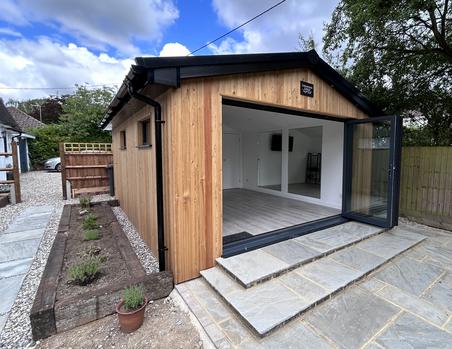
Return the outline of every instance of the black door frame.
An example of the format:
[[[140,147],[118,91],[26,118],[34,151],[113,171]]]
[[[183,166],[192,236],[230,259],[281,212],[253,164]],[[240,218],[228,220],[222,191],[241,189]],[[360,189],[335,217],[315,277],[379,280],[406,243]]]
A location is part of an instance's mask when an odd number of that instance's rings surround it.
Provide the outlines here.
[[[354,218],[349,218],[341,214],[313,221],[268,232],[241,240],[223,244],[223,250],[222,257],[228,257],[264,247],[272,244],[308,234],[337,225],[342,224]],[[346,160],[345,145],[346,141],[345,134],[345,130],[348,122],[360,121],[360,120],[336,117],[289,109],[281,107],[259,104],[251,102],[222,97],[222,105],[227,105],[251,109],[274,112],[339,122],[344,123],[344,150],[343,157],[344,165]],[[396,193],[397,202],[394,202],[392,222],[396,225],[398,216],[398,203],[399,181],[400,172],[399,165],[393,175],[394,177],[392,190]],[[391,137],[396,143],[396,147],[400,148],[401,140],[401,122],[399,127],[391,127],[395,137]],[[394,161],[400,163],[400,153],[394,151]],[[344,167],[343,170],[343,195],[345,191],[345,186],[344,188],[346,172]],[[362,121],[375,121],[381,117],[371,117]],[[342,204],[344,205],[344,194]]]
[[[343,176],[342,215],[349,219],[386,228],[391,228],[398,224],[400,181],[401,140],[402,138],[402,118],[395,115],[383,116],[357,120],[349,120],[344,123],[344,155]],[[389,151],[388,185],[387,194],[388,201],[387,204],[387,214],[386,219],[374,217],[349,211],[351,200],[352,173],[353,141],[353,125],[376,123],[374,122],[390,121],[391,125]]]

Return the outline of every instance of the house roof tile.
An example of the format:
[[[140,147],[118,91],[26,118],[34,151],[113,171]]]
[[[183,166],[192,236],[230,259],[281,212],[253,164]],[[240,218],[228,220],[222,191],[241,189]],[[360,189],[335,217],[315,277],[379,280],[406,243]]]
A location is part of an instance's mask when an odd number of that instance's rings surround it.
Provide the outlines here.
[[[31,128],[39,127],[44,126],[44,125],[45,124],[40,121],[20,110],[15,107],[7,107],[7,109],[19,127],[22,132],[24,132]]]

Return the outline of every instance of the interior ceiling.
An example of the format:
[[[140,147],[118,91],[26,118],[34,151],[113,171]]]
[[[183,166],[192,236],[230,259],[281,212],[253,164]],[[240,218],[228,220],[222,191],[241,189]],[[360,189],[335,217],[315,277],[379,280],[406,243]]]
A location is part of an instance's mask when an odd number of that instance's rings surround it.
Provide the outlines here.
[[[261,132],[278,130],[284,127],[293,128],[300,128],[317,126],[321,126],[334,121],[324,120],[313,118],[286,114],[259,110],[239,107],[226,105],[223,105],[222,109],[223,119],[223,125],[242,132]]]

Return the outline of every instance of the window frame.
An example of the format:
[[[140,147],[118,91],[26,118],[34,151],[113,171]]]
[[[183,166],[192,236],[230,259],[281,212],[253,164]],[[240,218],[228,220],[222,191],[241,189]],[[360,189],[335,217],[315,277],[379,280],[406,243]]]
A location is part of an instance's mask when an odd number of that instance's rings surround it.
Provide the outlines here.
[[[120,140],[120,150],[126,150],[127,148],[127,137],[126,130],[121,130],[119,134]]]
[[[152,118],[148,117],[139,121],[138,122],[138,143],[137,147],[140,148],[148,148],[152,147],[152,128],[151,119]]]

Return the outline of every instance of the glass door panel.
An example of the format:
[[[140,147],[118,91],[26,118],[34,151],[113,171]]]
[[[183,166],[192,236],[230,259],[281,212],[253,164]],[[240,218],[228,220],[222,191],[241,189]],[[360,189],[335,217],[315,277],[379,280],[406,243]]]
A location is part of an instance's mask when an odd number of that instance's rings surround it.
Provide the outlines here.
[[[345,140],[346,144],[345,163],[343,215],[349,218],[385,227],[390,227],[397,223],[398,208],[398,189],[399,145],[400,141],[399,130],[400,126],[398,118],[392,116],[347,122]]]

